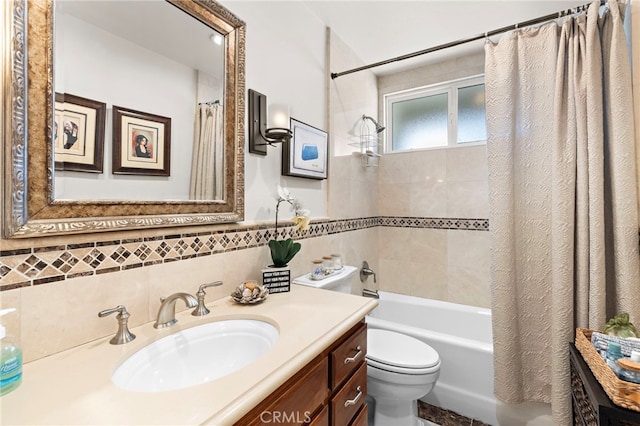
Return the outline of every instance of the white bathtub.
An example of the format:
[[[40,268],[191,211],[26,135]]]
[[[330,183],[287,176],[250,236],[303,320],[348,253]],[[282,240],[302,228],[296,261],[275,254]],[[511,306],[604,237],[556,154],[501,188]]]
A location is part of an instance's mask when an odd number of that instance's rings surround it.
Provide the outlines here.
[[[496,402],[493,392],[493,353],[491,319],[491,311],[487,309],[379,291],[379,306],[366,318],[370,328],[382,328],[406,334],[424,341],[438,352],[441,362],[441,372],[435,387],[422,401],[454,411],[460,414],[492,424],[496,424]]]

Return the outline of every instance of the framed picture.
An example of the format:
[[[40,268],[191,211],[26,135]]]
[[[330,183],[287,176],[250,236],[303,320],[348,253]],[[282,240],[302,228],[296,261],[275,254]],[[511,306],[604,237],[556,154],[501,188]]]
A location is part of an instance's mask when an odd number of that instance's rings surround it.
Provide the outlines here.
[[[126,174],[164,176],[170,176],[171,119],[169,118],[115,106],[113,106],[113,174]]]
[[[98,173],[103,173],[103,164],[105,129],[106,107],[105,103],[69,94],[55,93],[55,116],[53,127],[55,170],[63,170]]]
[[[304,123],[295,119],[291,118],[290,121],[293,136],[290,141],[284,143],[282,153],[282,174],[288,176],[294,176],[315,179],[327,179],[328,155],[328,136],[326,132]]]

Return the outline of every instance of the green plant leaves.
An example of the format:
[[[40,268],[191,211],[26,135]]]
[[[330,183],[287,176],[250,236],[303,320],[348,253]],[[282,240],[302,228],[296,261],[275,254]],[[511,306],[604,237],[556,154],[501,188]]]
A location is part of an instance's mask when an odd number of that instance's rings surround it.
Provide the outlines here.
[[[274,266],[278,267],[282,267],[287,265],[290,260],[299,252],[301,248],[301,244],[293,241],[291,238],[284,240],[271,240],[268,244],[271,251],[271,255]]]

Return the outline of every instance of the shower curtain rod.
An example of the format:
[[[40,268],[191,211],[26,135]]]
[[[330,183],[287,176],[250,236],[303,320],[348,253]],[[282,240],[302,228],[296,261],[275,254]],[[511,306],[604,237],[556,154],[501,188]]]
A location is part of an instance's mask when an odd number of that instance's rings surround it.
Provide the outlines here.
[[[341,76],[396,62],[412,58],[437,51],[464,44],[520,28],[567,16],[587,9],[592,3],[588,3],[577,7],[561,11],[536,18],[504,27],[490,31],[474,36],[443,44],[415,52],[367,65],[336,73],[331,73],[331,78],[334,79]],[[601,6],[606,4],[606,0],[600,0]]]

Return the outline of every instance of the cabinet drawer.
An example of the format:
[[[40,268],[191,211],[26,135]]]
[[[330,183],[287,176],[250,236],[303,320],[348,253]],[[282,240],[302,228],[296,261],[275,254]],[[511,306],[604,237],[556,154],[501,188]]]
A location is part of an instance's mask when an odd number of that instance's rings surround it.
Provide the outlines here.
[[[286,425],[300,425],[309,420],[309,416],[315,412],[326,400],[329,395],[328,381],[329,369],[328,360],[325,356],[321,361],[311,367],[309,371],[298,379],[295,383],[281,394],[274,403],[270,404],[266,409],[260,412],[256,418],[249,424],[254,425],[279,424],[279,426]]]
[[[337,394],[330,400],[332,425],[348,425],[358,411],[364,404],[367,391],[367,367],[366,363],[361,363],[358,369]]]
[[[350,425],[351,426],[368,426],[368,405],[364,404],[360,411]]]
[[[329,407],[325,406],[322,410],[309,424],[309,426],[330,426],[329,419]]]
[[[335,389],[354,371],[358,368],[360,363],[365,359],[367,348],[367,328],[365,323],[362,323],[360,328],[344,342],[332,351],[330,355],[331,363],[331,389]]]

